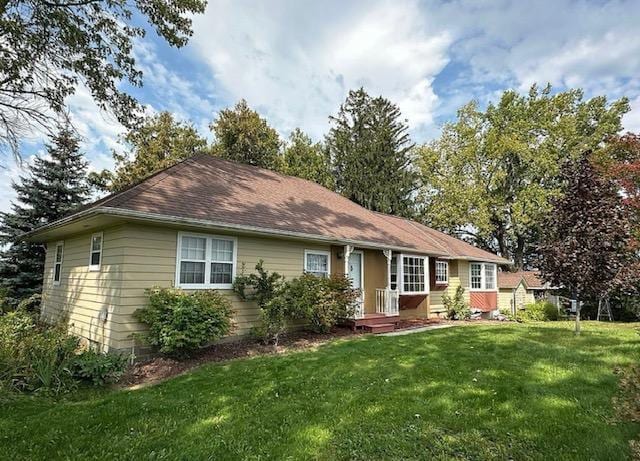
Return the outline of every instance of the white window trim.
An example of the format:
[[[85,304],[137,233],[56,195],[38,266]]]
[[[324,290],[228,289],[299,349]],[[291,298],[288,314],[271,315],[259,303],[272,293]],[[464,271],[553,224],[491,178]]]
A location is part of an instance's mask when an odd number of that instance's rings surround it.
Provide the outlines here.
[[[477,292],[498,292],[498,286],[497,279],[498,275],[497,270],[497,265],[494,263],[487,263],[475,261],[471,261],[469,265],[469,287],[470,291]],[[472,288],[472,271],[471,269],[474,264],[481,265],[481,288]],[[485,266],[493,266],[494,280],[495,288],[486,288],[486,273]]]
[[[232,236],[183,232],[178,232],[177,241],[176,266],[175,271],[175,286],[179,288],[192,290],[203,289],[232,289],[236,275],[237,261],[237,238]],[[182,238],[185,237],[206,238],[205,249],[205,270],[204,277],[205,283],[199,284],[180,283],[181,252]],[[216,261],[211,260],[211,248],[210,243],[211,239],[227,240],[233,242],[232,271],[232,281],[228,284],[220,284],[210,283],[211,271],[211,263]]]
[[[61,283],[62,273],[62,267],[64,259],[64,241],[56,242],[54,254],[53,269],[53,285],[58,287]],[[60,269],[59,273],[61,278],[58,280],[55,279],[56,271],[56,267],[59,263]],[[61,257],[60,262],[57,262],[57,253],[59,247],[62,248]]]
[[[103,257],[104,239],[103,232],[98,232],[91,235],[90,240],[89,263],[89,271],[100,271]],[[93,240],[95,236],[100,236],[100,260],[99,264],[95,265],[91,264],[92,260],[92,254],[94,253],[93,248]]]
[[[316,255],[322,255],[327,256],[327,277],[331,276],[331,251],[319,250],[305,249],[304,252],[303,269],[303,273],[307,273],[307,259],[309,254]]]
[[[436,260],[434,270],[435,268],[435,284],[438,285],[448,285],[449,281],[449,263],[448,261]],[[445,275],[447,280],[443,281],[438,281],[437,279],[438,269],[437,271],[438,265],[439,264],[444,264],[446,267]]]
[[[428,256],[413,254],[400,253],[397,265],[397,288],[400,294],[409,295],[418,295],[429,294],[429,258]],[[404,291],[404,257],[416,258],[424,260],[424,279],[425,291]]]

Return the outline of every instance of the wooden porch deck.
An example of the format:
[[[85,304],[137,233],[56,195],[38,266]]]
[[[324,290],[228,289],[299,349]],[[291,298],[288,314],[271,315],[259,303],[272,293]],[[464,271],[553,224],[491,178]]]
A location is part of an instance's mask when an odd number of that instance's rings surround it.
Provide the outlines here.
[[[371,333],[385,333],[394,331],[396,326],[400,319],[399,315],[390,316],[380,313],[366,313],[362,318],[352,319],[346,319],[345,323],[353,329],[354,331],[359,328]]]

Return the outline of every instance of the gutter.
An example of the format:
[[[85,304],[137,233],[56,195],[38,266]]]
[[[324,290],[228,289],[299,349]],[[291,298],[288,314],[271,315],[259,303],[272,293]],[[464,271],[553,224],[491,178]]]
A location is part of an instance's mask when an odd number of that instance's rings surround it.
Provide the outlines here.
[[[387,245],[376,242],[364,241],[349,239],[337,239],[317,234],[310,234],[266,228],[248,225],[234,224],[217,221],[198,219],[144,212],[112,207],[98,207],[76,213],[22,235],[23,238],[32,238],[39,233],[60,227],[82,218],[86,218],[96,215],[104,215],[117,217],[130,218],[157,223],[196,226],[231,231],[242,231],[263,236],[279,236],[305,240],[313,240],[329,244],[348,245],[369,248],[391,250],[402,252],[420,252],[429,256],[444,257],[449,256],[443,253],[425,252],[415,248]]]
[[[454,259],[470,261],[489,262],[500,264],[513,264],[512,262],[501,258],[493,259],[483,259],[475,257],[462,256],[439,252],[426,252],[410,247],[395,246],[374,242],[349,239],[337,239],[317,234],[308,234],[300,232],[287,231],[248,225],[234,224],[218,221],[190,218],[131,210],[122,208],[98,206],[84,210],[58,220],[22,235],[23,238],[32,238],[39,233],[61,227],[79,219],[100,215],[137,219],[156,223],[185,225],[231,231],[240,231],[263,236],[277,236],[317,241],[329,244],[349,245],[368,248],[390,250],[401,252],[416,252],[445,259]]]

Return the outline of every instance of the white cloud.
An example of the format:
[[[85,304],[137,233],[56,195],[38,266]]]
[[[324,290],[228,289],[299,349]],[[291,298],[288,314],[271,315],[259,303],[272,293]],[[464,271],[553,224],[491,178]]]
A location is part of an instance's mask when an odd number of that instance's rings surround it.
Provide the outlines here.
[[[627,79],[637,79],[640,72],[640,37],[637,32],[637,25],[640,21],[640,4],[635,0],[624,1],[620,0],[604,1],[569,0],[514,2],[505,1],[489,3],[461,0],[434,8],[438,17],[449,26],[458,40],[451,51],[455,58],[471,65],[473,82],[489,82],[506,86],[514,85],[521,90],[527,90],[533,82],[544,86],[548,81],[557,87],[582,87],[589,93],[605,87],[612,88],[626,84]],[[622,94],[609,95],[616,98]]]
[[[625,131],[630,131],[636,133],[640,133],[640,95],[630,101],[631,110],[623,119],[623,123]]]
[[[447,63],[446,51],[452,40],[447,32],[436,30],[415,1],[393,2],[296,2],[256,3],[221,1],[210,1],[205,16],[196,18],[193,45],[198,54],[210,65],[217,83],[222,86],[227,100],[234,101],[244,98],[284,134],[299,126],[317,138],[326,132],[329,115],[334,114],[350,89],[363,86],[373,95],[381,94],[398,104],[414,128],[431,123],[437,99],[431,85],[434,78]]]
[[[111,156],[111,149],[116,147],[118,136],[125,130],[113,117],[98,108],[94,102],[88,90],[81,85],[68,100],[71,121],[81,137],[80,147],[86,154],[90,171],[96,171],[113,167],[113,160]],[[20,175],[27,175],[27,166],[33,161],[35,154],[45,155],[42,145],[48,141],[45,133],[34,133],[22,150],[23,154],[22,165],[13,160],[5,161],[5,169],[0,169],[0,211],[6,211],[10,209],[10,202],[15,199],[15,194],[11,186],[12,181],[17,181]]]

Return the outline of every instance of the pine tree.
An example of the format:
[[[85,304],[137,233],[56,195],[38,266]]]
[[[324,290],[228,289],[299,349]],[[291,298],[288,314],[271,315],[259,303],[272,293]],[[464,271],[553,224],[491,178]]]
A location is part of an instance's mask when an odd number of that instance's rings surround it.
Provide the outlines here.
[[[407,125],[402,121],[399,108],[383,97],[372,98],[362,88],[356,91],[350,91],[337,116],[329,118],[333,126],[325,139],[330,152],[337,192],[371,210],[406,216],[413,213],[412,196],[417,186],[417,175],[413,168],[412,161],[413,144],[409,138]]]
[[[21,235],[43,225],[65,216],[88,200],[90,190],[86,181],[87,163],[79,149],[78,140],[68,128],[64,128],[51,138],[51,143],[46,146],[47,155],[43,157],[36,157],[32,165],[28,166],[28,174],[20,177],[18,182],[12,184],[17,195],[10,212],[0,213],[0,245],[6,248],[0,254],[0,290],[6,291],[6,302],[14,307],[21,299],[41,291],[44,266],[45,250],[43,245],[22,240]]]
[[[287,145],[284,151],[283,162],[283,172],[289,175],[298,177],[312,181],[332,190],[334,184],[329,161],[328,156],[320,143],[313,143],[310,137],[303,132],[297,127],[291,134]]]

